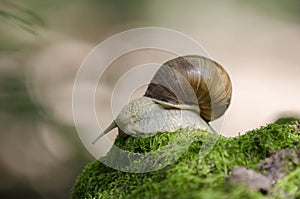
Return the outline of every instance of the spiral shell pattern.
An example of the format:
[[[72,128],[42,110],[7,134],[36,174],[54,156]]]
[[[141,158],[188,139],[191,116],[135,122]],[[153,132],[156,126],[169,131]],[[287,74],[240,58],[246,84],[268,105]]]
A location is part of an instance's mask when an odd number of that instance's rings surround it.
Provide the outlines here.
[[[216,119],[223,115],[227,109],[230,103],[232,94],[232,88],[231,81],[228,74],[222,66],[216,62],[208,58],[195,55],[189,55],[175,58],[163,64],[156,73],[150,83],[146,91],[144,96],[154,99],[170,108],[186,109],[184,107],[196,107],[194,110],[198,108],[200,116],[206,121],[211,121]]]

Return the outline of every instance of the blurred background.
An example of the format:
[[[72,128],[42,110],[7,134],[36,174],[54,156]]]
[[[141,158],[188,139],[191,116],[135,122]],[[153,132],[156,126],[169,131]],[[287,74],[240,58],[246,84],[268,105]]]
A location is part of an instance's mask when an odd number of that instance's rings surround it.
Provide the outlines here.
[[[40,1],[36,0],[24,0],[20,1],[0,0],[0,120],[1,124],[0,155],[0,198],[69,198],[70,190],[85,164],[94,160],[81,143],[74,126],[72,115],[72,89],[76,73],[83,60],[97,44],[114,34],[133,28],[148,26],[170,28],[186,34],[204,46],[212,57],[224,66],[230,74],[233,84],[233,96],[232,103],[225,117],[222,134],[226,136],[233,136],[272,122],[281,117],[300,116],[300,95],[299,91],[300,79],[300,1],[294,0],[282,1],[278,0],[252,1],[241,0],[207,1],[190,0],[188,1],[172,0],[159,1],[131,0],[98,1],[94,0],[83,1],[51,0]],[[122,57],[113,64],[100,81],[96,96],[98,120],[101,125],[107,126],[113,118],[111,111],[110,100],[115,83],[125,72],[136,65],[151,62],[164,63],[171,55],[167,53],[155,50],[143,50]]]

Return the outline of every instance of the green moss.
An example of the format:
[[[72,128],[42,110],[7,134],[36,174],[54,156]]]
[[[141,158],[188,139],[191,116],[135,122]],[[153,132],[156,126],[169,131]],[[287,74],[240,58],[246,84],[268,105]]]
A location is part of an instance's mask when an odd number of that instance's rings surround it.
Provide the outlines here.
[[[169,133],[161,133],[148,138],[142,138],[130,137],[126,140],[120,137],[116,139],[115,144],[121,148],[134,152],[147,152],[158,151],[170,143],[176,143],[178,147],[175,147],[171,153],[175,153],[185,141],[192,142],[188,149],[174,162],[165,168],[146,173],[128,173],[112,169],[97,161],[88,164],[78,178],[72,190],[72,198],[146,198],[267,198],[262,193],[250,191],[241,185],[234,185],[226,183],[224,179],[229,175],[230,169],[239,166],[243,166],[257,170],[257,163],[264,159],[277,150],[284,148],[298,147],[300,144],[300,137],[298,133],[297,124],[292,125],[284,124],[271,124],[233,138],[227,138],[202,131],[192,131],[179,134],[179,132]],[[218,139],[211,151],[203,158],[199,158],[199,151],[203,145],[213,139]],[[299,187],[299,169],[295,170],[296,174],[292,173],[285,178],[290,178],[295,179],[295,186]],[[289,189],[284,181],[282,181],[282,191],[287,189],[295,195],[295,188]],[[107,154],[116,158],[111,161],[129,161],[125,159],[120,159],[113,154]],[[129,166],[139,165],[138,161]]]
[[[298,117],[294,117],[290,116],[292,117],[283,117],[276,120],[275,123],[280,124],[285,124],[293,122],[299,121],[299,118]]]
[[[297,167],[295,170],[290,173],[284,178],[277,183],[273,189],[273,194],[275,198],[300,198],[300,167]]]

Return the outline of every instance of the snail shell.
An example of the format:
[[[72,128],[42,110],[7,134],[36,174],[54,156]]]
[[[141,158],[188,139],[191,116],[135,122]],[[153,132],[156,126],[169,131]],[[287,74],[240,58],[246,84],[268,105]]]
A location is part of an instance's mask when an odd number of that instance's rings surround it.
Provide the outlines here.
[[[146,91],[145,96],[152,98],[167,106],[177,108],[184,109],[193,107],[194,110],[198,110],[202,118],[206,121],[211,121],[216,119],[223,115],[227,109],[230,103],[232,92],[231,82],[229,76],[222,66],[212,60],[205,57],[192,55],[190,56],[185,56],[176,58],[169,61],[162,65],[156,73],[150,83]]]
[[[173,132],[181,128],[200,129],[215,132],[206,122],[216,119],[224,114],[230,103],[232,91],[231,82],[229,76],[223,68],[219,64],[214,61],[204,57],[191,55],[175,58],[163,64],[156,73],[150,83],[143,97],[133,100],[123,108],[119,114],[109,127],[102,132],[94,141],[93,144],[100,138],[114,128],[118,127],[120,135],[126,135],[147,137],[159,132]]]

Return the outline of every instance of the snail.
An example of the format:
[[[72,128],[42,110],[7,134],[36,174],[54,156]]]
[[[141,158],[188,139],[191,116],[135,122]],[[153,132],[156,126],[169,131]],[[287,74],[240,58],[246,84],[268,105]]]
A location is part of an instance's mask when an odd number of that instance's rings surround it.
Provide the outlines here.
[[[93,142],[93,144],[103,136],[114,128],[118,127],[120,135],[147,137],[159,132],[174,132],[179,129],[200,129],[215,132],[208,123],[218,118],[224,114],[230,104],[232,92],[231,80],[228,74],[222,66],[210,59],[202,56],[192,55],[188,55],[175,58],[163,64],[155,74],[147,88],[144,96],[133,100],[124,107],[116,118]]]

